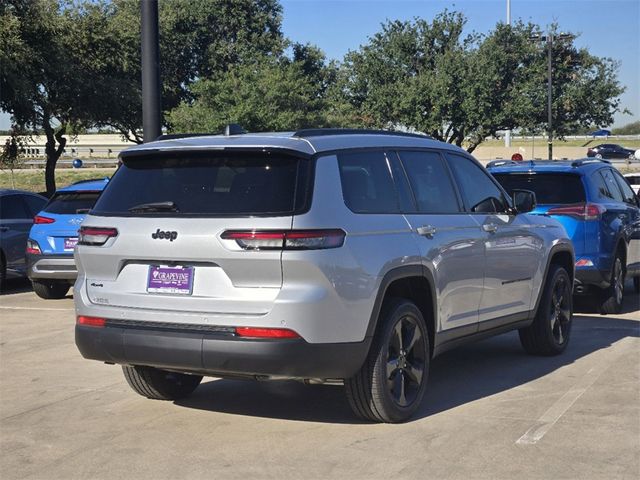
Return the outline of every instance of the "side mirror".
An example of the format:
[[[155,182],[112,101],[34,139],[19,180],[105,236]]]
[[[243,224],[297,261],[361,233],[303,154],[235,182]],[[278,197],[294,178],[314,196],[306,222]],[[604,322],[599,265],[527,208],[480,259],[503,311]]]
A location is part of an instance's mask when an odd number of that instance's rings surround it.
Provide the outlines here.
[[[527,213],[533,210],[537,205],[535,193],[529,190],[525,190],[513,189],[512,194],[513,204],[518,214],[519,213]]]

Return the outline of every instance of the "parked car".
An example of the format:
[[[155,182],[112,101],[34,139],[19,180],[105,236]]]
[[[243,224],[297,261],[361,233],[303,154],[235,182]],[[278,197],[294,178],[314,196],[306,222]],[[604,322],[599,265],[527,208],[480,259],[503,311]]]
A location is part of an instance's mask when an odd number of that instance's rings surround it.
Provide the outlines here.
[[[0,189],[0,292],[5,285],[6,280],[10,278],[26,277],[26,264],[25,251],[28,235],[35,215],[48,200],[44,197],[34,193],[18,190]]]
[[[621,159],[634,158],[635,150],[631,149],[628,149],[616,144],[603,144],[587,149],[587,157],[594,157],[600,159]]]
[[[206,375],[253,379],[296,379],[314,383],[343,382],[353,412],[369,421],[396,422],[408,419],[422,404],[431,358],[457,345],[519,328],[521,343],[530,354],[559,355],[569,342],[572,318],[573,247],[561,224],[552,218],[526,215],[535,205],[533,193],[519,191],[511,199],[478,162],[460,148],[419,135],[373,131],[320,129],[283,133],[188,137],[147,143],[120,153],[123,163],[82,225],[76,253],[79,274],[74,289],[77,319],[76,344],[85,358],[123,365],[124,376],[134,391],[148,398],[170,400],[188,396]]]
[[[542,214],[559,220],[564,225],[574,244],[576,256],[576,284],[574,292],[578,295],[595,295],[600,299],[601,313],[620,313],[623,304],[625,275],[633,278],[637,290],[640,273],[640,202],[622,175],[606,161],[584,159],[575,161],[529,162],[523,166],[508,165],[489,169],[508,192],[517,189],[527,189],[536,193],[538,204],[533,213]]]
[[[93,180],[85,180],[57,190],[50,200],[35,217],[27,243],[27,251],[28,276],[32,283],[35,293],[40,297],[46,299],[55,299],[64,298],[75,280],[77,272],[73,256],[74,249],[78,238],[78,230],[87,212],[92,208],[108,181],[108,178]]]
[[[630,173],[624,174],[625,179],[628,181],[631,187],[637,196],[640,195],[640,172],[635,172],[637,173]]]

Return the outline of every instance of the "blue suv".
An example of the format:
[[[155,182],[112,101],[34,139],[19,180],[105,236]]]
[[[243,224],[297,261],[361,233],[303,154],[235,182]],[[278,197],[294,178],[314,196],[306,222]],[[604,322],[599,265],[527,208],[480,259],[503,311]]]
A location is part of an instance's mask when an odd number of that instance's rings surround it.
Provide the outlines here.
[[[606,161],[585,159],[573,161],[492,162],[487,168],[509,193],[517,189],[529,190],[535,192],[538,204],[532,213],[547,215],[557,219],[562,223],[573,242],[576,256],[576,268],[574,294],[595,296],[599,299],[601,313],[618,313],[622,310],[625,276],[633,277],[636,291],[640,286],[640,200],[622,175]]]
[[[109,179],[105,178],[97,180],[84,180],[58,190],[40,212],[35,217],[27,242],[27,253],[28,276],[37,295],[45,299],[57,299],[65,297],[70,287],[75,281],[77,273],[73,255],[78,236],[78,230],[86,214],[94,205]]]

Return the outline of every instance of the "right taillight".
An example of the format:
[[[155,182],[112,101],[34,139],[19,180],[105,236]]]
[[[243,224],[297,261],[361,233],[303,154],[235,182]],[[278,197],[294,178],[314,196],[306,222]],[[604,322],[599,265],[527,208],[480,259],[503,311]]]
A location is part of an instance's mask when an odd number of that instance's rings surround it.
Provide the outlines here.
[[[78,244],[83,245],[100,246],[105,244],[110,238],[115,238],[118,234],[117,229],[108,227],[93,227],[87,226],[85,227],[81,227],[79,231]]]
[[[233,230],[225,231],[220,237],[225,240],[235,240],[238,246],[246,250],[301,250],[338,248],[344,244],[345,232],[340,229],[330,229],[328,230]]]
[[[604,207],[598,204],[590,203],[579,203],[577,204],[565,205],[561,207],[550,208],[547,212],[548,215],[558,215],[569,216],[583,220],[598,220],[606,210]]]

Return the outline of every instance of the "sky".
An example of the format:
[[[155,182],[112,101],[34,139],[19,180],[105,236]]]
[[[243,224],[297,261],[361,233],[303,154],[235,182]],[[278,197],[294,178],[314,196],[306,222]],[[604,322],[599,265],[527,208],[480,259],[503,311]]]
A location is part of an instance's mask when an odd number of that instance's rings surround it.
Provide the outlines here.
[[[506,0],[460,0],[456,1],[436,0],[280,0],[283,7],[283,34],[295,42],[315,44],[323,50],[329,59],[342,60],[344,54],[366,43],[368,38],[380,30],[380,25],[387,20],[407,20],[417,17],[431,19],[445,8],[463,12],[468,19],[467,30],[482,33],[488,32],[500,21],[506,21]],[[621,126],[640,119],[640,0],[511,0],[511,13],[513,21],[520,19],[538,24],[543,28],[555,22],[559,24],[560,30],[580,35],[575,42],[578,46],[587,48],[591,54],[602,57],[610,57],[620,62],[619,80],[628,89],[621,98],[623,107],[632,111],[632,116],[620,113],[615,116],[614,126]],[[8,129],[11,124],[8,114],[0,113],[0,129]]]

